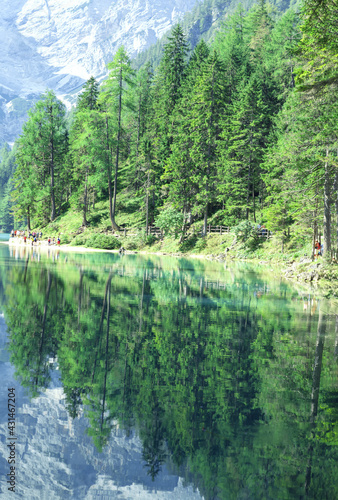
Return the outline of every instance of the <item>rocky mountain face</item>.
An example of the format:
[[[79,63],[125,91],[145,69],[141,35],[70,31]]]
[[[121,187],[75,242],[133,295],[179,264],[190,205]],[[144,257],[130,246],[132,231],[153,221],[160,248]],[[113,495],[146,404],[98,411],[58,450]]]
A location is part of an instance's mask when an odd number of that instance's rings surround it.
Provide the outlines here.
[[[0,11],[0,142],[13,142],[20,132],[22,124],[27,116],[27,110],[47,87],[52,89],[67,103],[72,102],[72,98],[90,76],[103,77],[106,71],[106,64],[111,61],[118,47],[123,44],[132,58],[151,45],[159,38],[188,11],[196,4],[196,0],[3,0]]]

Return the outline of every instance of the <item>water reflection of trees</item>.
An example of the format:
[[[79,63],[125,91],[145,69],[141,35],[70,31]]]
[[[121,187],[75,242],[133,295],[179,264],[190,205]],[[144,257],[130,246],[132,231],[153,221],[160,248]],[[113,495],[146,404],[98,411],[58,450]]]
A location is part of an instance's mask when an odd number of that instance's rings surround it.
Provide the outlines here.
[[[316,311],[317,304],[309,297],[309,307],[300,307],[297,295],[281,285],[278,293],[273,293],[259,276],[251,274],[248,282],[234,273],[229,281],[204,275],[181,262],[174,269],[165,269],[160,265],[139,266],[114,258],[102,273],[77,265],[60,268],[25,260],[23,264],[11,267],[6,292],[7,299],[6,318],[10,333],[12,358],[21,381],[35,396],[39,389],[48,386],[53,365],[48,361],[57,358],[70,415],[75,418],[83,404],[90,423],[88,431],[99,450],[104,447],[114,425],[122,425],[127,432],[136,427],[143,442],[143,456],[150,475],[154,478],[165,461],[195,482],[206,498],[320,498],[336,498],[338,494],[335,477],[337,458],[337,361],[333,351],[337,349],[337,322],[334,335],[328,335],[334,328],[330,315]]]

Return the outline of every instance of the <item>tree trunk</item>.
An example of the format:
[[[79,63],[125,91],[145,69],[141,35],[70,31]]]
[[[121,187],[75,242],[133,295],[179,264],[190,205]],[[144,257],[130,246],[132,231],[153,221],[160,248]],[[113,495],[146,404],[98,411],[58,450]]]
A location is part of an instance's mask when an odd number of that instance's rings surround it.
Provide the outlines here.
[[[311,260],[314,260],[315,252],[315,243],[318,237],[318,230],[317,221],[315,217],[313,232],[312,252],[312,254]]]
[[[318,238],[318,223],[317,219],[318,215],[318,204],[319,200],[318,193],[318,184],[317,182],[316,191],[316,207],[314,213],[314,223],[313,240],[313,244],[311,260],[314,260],[315,250],[315,242]]]
[[[119,93],[119,98],[118,121],[117,141],[116,150],[115,172],[114,179],[114,185],[113,206],[112,215],[114,220],[115,218],[116,205],[117,187],[118,170],[119,160],[120,137],[121,133],[121,124],[122,102],[122,69],[120,70]]]
[[[116,223],[114,219],[114,214],[112,206],[113,195],[112,194],[111,170],[111,163],[109,141],[108,117],[106,114],[106,128],[107,150],[107,162],[108,180],[108,184],[109,204],[109,208],[110,218],[113,230],[119,230],[119,227]]]
[[[317,338],[315,356],[313,370],[313,376],[311,398],[311,408],[310,421],[314,429],[318,410],[318,405],[320,385],[323,352],[326,328],[326,315],[320,308],[317,331]],[[308,450],[308,463],[306,471],[305,488],[306,496],[308,493],[310,488],[312,469],[313,447],[312,442]]]
[[[249,159],[248,173],[247,180],[247,187],[246,208],[246,220],[249,220],[249,201],[250,191],[251,173],[251,156],[250,154]],[[251,141],[249,142],[252,142],[252,138]]]
[[[108,369],[109,347],[109,336],[110,308],[110,282],[109,284],[107,302],[107,308],[106,329],[106,338],[105,359],[105,373],[104,377],[103,398],[102,405],[101,426],[101,431],[102,431],[104,419],[105,405],[106,397],[107,377]]]
[[[184,205],[183,218],[183,222],[181,235],[179,240],[179,244],[182,244],[184,240],[186,231],[187,224],[186,221],[186,208]]]
[[[337,361],[338,357],[338,315],[336,315],[335,330],[335,335],[336,335],[335,339],[334,356]]]
[[[253,199],[253,219],[256,224],[256,213],[255,209],[256,211],[255,202],[255,184],[253,179],[252,195]]]
[[[208,209],[208,203],[205,208],[204,215],[204,219],[202,235],[205,236],[206,236],[207,232],[207,225]]]
[[[148,171],[146,187],[146,235],[148,235],[149,229],[149,189],[150,173],[149,164],[148,167]]]
[[[83,217],[82,226],[87,226],[88,223],[86,218],[87,210],[88,189],[87,185],[88,181],[88,165],[87,167],[85,177],[85,183],[84,198]]]
[[[324,252],[325,260],[330,260],[331,252],[331,194],[330,171],[329,167],[328,162],[329,149],[327,147],[326,152],[327,161],[325,163],[325,170],[324,193],[324,219],[323,223],[324,227]]]
[[[203,236],[206,236],[207,232],[207,226],[208,208],[209,186],[210,167],[211,161],[211,138],[209,138],[207,158],[207,175],[206,196],[206,200],[207,202],[205,206],[204,215]],[[211,110],[209,122],[209,131],[210,131],[213,124],[214,99],[214,91],[215,75],[213,70],[212,80],[211,97]]]
[[[335,197],[335,201],[336,219],[336,249],[338,253],[338,172],[336,172],[335,177],[334,183]]]
[[[31,230],[30,219],[30,207],[28,207],[27,210],[27,231],[30,231]]]
[[[141,111],[141,96],[139,97],[138,108],[138,113],[137,132],[136,151],[136,174],[135,189],[138,190],[139,180],[139,174],[140,170],[139,165],[139,151],[140,135],[140,131]]]
[[[50,171],[51,179],[50,183],[51,187],[51,221],[55,220],[56,212],[55,198],[54,185],[54,146],[53,125],[53,111],[50,107],[51,119],[52,132],[51,137],[51,156]]]

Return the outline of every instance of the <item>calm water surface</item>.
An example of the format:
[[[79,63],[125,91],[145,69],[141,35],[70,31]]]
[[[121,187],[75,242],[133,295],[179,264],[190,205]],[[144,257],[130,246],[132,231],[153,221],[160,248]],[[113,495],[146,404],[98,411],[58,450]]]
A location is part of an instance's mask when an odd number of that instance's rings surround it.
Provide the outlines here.
[[[63,252],[59,250],[34,250],[0,245],[0,378],[1,382],[0,431],[1,498],[15,498],[7,489],[6,475],[9,471],[7,388],[14,387],[16,394],[16,497],[27,499],[192,499],[338,499],[338,315],[334,305],[270,277],[263,268],[169,257]]]

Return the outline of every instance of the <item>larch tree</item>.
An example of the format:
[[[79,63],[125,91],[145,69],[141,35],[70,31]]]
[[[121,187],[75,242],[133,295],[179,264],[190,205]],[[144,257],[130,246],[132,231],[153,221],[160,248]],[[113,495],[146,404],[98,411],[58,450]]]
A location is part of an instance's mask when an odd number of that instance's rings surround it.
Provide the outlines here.
[[[131,66],[130,58],[122,45],[116,53],[112,62],[108,64],[109,74],[108,79],[103,83],[100,99],[100,108],[105,114],[107,141],[107,157],[108,161],[107,166],[108,185],[109,199],[109,210],[111,223],[114,230],[118,230],[119,227],[115,220],[118,176],[120,152],[122,145],[122,124],[124,110],[131,106],[130,89],[134,84],[134,72]],[[115,154],[114,166],[112,165],[114,152]],[[114,178],[111,176],[114,168]],[[112,181],[114,186],[112,190]]]
[[[67,134],[65,122],[65,106],[58,100],[53,92],[48,90],[36,104],[33,110],[29,112],[29,118],[23,128],[23,132],[18,141],[17,163],[18,167],[15,174],[15,190],[13,194],[17,212],[23,216],[24,211],[29,225],[30,216],[33,211],[38,218],[38,222],[45,223],[55,220],[57,213],[57,205],[64,186],[63,181],[65,173],[64,164],[67,151]]]

